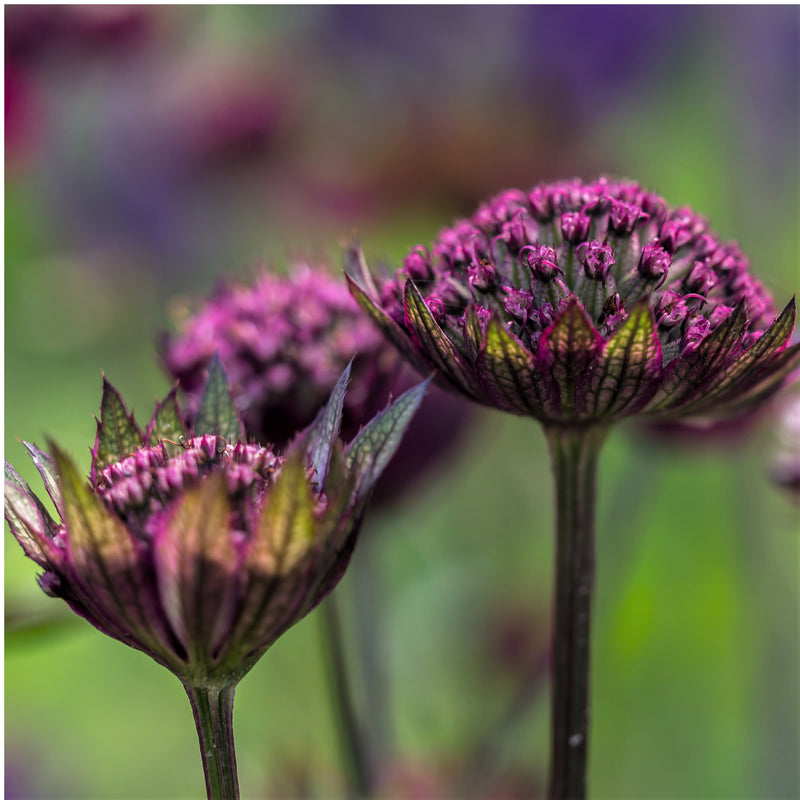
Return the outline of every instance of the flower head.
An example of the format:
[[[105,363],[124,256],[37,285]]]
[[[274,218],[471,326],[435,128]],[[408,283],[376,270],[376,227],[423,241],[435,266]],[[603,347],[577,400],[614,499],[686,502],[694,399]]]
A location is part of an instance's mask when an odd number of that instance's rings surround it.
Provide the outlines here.
[[[795,320],[794,300],[774,319],[771,296],[749,273],[749,263],[736,244],[720,242],[703,219],[687,208],[670,209],[664,200],[634,183],[600,179],[590,184],[575,180],[540,185],[528,192],[509,190],[488,201],[470,218],[440,232],[430,251],[417,247],[393,279],[377,283],[367,271],[358,252],[353,254],[349,284],[353,295],[418,370],[436,368],[442,382],[481,403],[539,419],[548,424],[613,420],[639,413],[657,417],[740,414],[777,389],[798,361],[799,346],[787,345]]]
[[[198,407],[208,366],[217,353],[231,382],[248,436],[281,448],[313,420],[318,408],[325,402],[343,369],[352,360],[352,381],[343,405],[342,436],[349,440],[383,405],[388,394],[398,396],[419,381],[355,302],[342,281],[325,268],[299,263],[285,276],[262,270],[252,284],[230,284],[223,286],[193,314],[182,321],[176,333],[164,335],[161,343],[162,359],[167,370],[181,385],[191,414]],[[471,407],[447,392],[437,389],[429,392],[413,423],[415,433],[404,440],[377,489],[376,500],[394,497],[445,454],[464,429]]]
[[[339,380],[327,405],[284,454],[242,440],[242,428],[219,362],[213,362],[192,431],[186,427],[171,391],[143,432],[114,388],[106,380],[88,484],[69,457],[53,444],[50,455],[25,443],[59,515],[55,521],[14,469],[6,463],[5,516],[26,554],[44,569],[38,581],[46,593],[61,598],[104,633],[148,654],[189,683],[216,679],[239,680],[279,635],[314,608],[337,583],[352,553],[363,511],[375,481],[394,451],[424,392],[424,384],[411,390],[369,423],[346,448],[337,438],[349,369]]]
[[[198,407],[208,366],[217,353],[231,382],[247,433],[260,441],[283,446],[312,421],[346,365],[359,353],[352,367],[353,383],[344,402],[342,428],[344,437],[355,435],[360,425],[382,405],[401,366],[395,354],[350,297],[343,284],[324,270],[300,264],[288,277],[262,271],[251,285],[223,285],[197,312],[183,320],[177,333],[163,336],[161,357],[168,372],[179,381],[191,413]]]

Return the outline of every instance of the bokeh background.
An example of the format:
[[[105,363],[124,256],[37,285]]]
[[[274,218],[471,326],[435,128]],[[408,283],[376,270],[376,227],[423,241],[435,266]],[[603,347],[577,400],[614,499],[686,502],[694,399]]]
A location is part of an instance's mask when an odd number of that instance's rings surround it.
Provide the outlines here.
[[[798,274],[798,30],[797,7],[155,7],[5,6],[5,452],[27,480],[39,485],[16,437],[39,442],[52,435],[88,466],[103,369],[143,418],[169,386],[156,358],[156,333],[224,276],[245,276],[260,260],[280,270],[294,254],[340,262],[340,244],[357,230],[369,259],[390,264],[495,191],[551,178],[608,174],[638,179],[676,205],[691,204],[725,237],[737,239],[781,305],[796,290]],[[798,796],[798,520],[796,507],[769,484],[775,406],[739,435],[712,438],[621,427],[603,453],[600,484],[590,786],[597,798],[785,798]],[[485,411],[479,414],[450,461],[393,506],[370,517],[365,530],[394,723],[382,794],[395,797],[537,797],[547,772],[547,684],[531,680],[547,644],[552,552],[552,489],[543,437],[534,423]],[[103,636],[38,590],[33,566],[6,532],[5,765],[8,798],[188,798],[202,795],[202,774],[189,707],[177,680],[143,656]],[[316,613],[281,638],[237,692],[236,730],[243,797],[339,797],[342,772]],[[352,634],[360,589],[347,577],[337,591]]]

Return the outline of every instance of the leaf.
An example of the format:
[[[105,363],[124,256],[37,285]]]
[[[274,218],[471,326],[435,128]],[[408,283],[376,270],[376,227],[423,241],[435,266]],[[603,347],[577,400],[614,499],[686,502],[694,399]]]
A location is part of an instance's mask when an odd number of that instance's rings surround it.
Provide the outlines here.
[[[159,595],[168,620],[189,653],[193,665],[206,665],[213,661],[214,651],[230,630],[239,584],[237,577],[241,572],[241,560],[237,554],[230,528],[231,511],[223,473],[215,473],[198,486],[186,491],[173,507],[171,512],[156,536],[153,550]]]
[[[543,409],[541,394],[541,379],[533,355],[513,335],[509,333],[497,317],[493,316],[488,324],[482,349],[477,360],[477,368],[483,384],[503,409],[517,413],[541,416]]]
[[[203,392],[194,426],[194,434],[198,436],[206,434],[221,436],[228,442],[235,442],[244,439],[244,429],[230,391],[229,383],[218,355],[216,353],[208,368],[208,377]]]
[[[340,428],[344,399],[351,372],[352,360],[348,365],[336,384],[326,405],[319,413],[307,432],[307,444],[306,448],[314,474],[312,478],[313,485],[318,489],[325,485],[332,447]]]
[[[166,444],[169,455],[176,455],[181,449],[178,443],[181,437],[188,436],[188,431],[181,417],[177,402],[177,385],[167,395],[162,402],[157,404],[155,412],[147,428],[146,438],[149,445],[154,446],[165,440],[169,440],[175,444]]]
[[[402,394],[393,404],[379,414],[362,429],[346,450],[346,461],[348,469],[355,475],[354,495],[357,502],[368,494],[397,448],[407,427],[420,404],[430,382],[430,378]]]
[[[92,452],[92,481],[96,480],[98,472],[111,463],[121,460],[142,447],[144,443],[143,435],[132,414],[128,414],[125,404],[117,391],[103,375],[103,392],[101,402],[101,417],[98,423],[95,446]]]
[[[557,418],[573,417],[577,409],[576,395],[580,394],[579,387],[586,384],[588,368],[602,343],[602,339],[586,314],[579,300],[573,295],[568,301],[565,309],[540,337],[537,360],[543,371],[551,376],[548,404],[550,412]],[[558,398],[558,402],[553,402],[553,398]]]
[[[623,324],[604,344],[595,362],[591,367],[591,393],[586,396],[587,413],[592,417],[618,415],[634,403],[639,407],[653,394],[661,368],[661,346],[655,330],[655,322],[647,300],[636,304]]]

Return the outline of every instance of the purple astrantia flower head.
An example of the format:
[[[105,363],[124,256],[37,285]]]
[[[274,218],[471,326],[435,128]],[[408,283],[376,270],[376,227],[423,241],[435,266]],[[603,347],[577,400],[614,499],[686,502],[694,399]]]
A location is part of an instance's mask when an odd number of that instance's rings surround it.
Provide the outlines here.
[[[553,424],[604,423],[639,413],[656,418],[740,414],[774,391],[798,362],[800,347],[787,344],[796,318],[794,300],[775,319],[770,296],[749,272],[749,263],[736,244],[719,241],[704,219],[687,208],[671,209],[664,200],[634,183],[600,179],[590,184],[575,180],[540,185],[527,192],[512,190],[497,195],[471,216],[440,232],[430,251],[417,247],[393,280],[375,281],[357,250],[352,254],[349,283],[355,298],[418,370],[436,368],[442,382],[481,403]]]
[[[343,407],[342,431],[345,438],[355,435],[368,414],[382,406],[401,367],[398,357],[349,295],[345,286],[327,271],[300,264],[287,276],[261,271],[251,285],[223,284],[197,312],[181,321],[177,333],[164,335],[161,344],[162,360],[168,372],[181,384],[189,414],[197,410],[208,366],[217,353],[226,372],[248,436],[282,447],[313,420],[346,365],[353,359],[352,382]]]
[[[187,429],[171,391],[143,432],[109,383],[104,381],[101,413],[88,483],[68,456],[53,444],[50,455],[26,443],[59,517],[54,519],[13,468],[6,464],[5,517],[26,554],[43,569],[38,581],[46,593],[63,599],[102,632],[150,655],[187,683],[238,680],[283,632],[314,608],[338,582],[348,562],[371,489],[397,445],[425,390],[424,384],[412,389],[369,423],[347,447],[337,438],[349,370],[340,378],[329,401],[311,426],[282,454],[246,441],[219,362],[213,363],[193,430]]]
[[[161,344],[162,360],[169,374],[179,381],[190,414],[197,408],[209,363],[217,353],[229,378],[248,436],[281,448],[313,420],[316,410],[324,403],[345,366],[353,360],[351,384],[343,405],[342,436],[347,440],[385,404],[388,395],[398,396],[419,381],[356,303],[342,280],[323,267],[298,262],[286,276],[262,270],[251,284],[225,284],[192,315],[180,322],[176,333],[163,336]],[[412,431],[404,440],[376,490],[376,502],[395,497],[445,455],[465,430],[471,405],[436,387],[429,391],[412,424]]]

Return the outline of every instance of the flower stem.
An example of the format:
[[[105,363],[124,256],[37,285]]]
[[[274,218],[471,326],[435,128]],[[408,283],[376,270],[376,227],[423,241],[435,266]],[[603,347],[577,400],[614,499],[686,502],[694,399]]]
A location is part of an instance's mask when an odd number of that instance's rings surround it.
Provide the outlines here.
[[[393,748],[392,735],[393,728],[389,681],[389,661],[386,651],[387,638],[384,589],[385,584],[381,579],[380,548],[383,541],[377,530],[369,530],[367,535],[362,534],[350,565],[352,600],[350,607],[353,613],[356,650],[360,667],[358,677],[363,685],[362,707],[369,710],[363,719],[363,728],[373,773],[377,765],[382,764]]]
[[[192,709],[197,729],[203,765],[208,800],[238,800],[239,792],[233,733],[233,706],[235,685],[215,686],[184,684]]]
[[[586,772],[589,734],[590,632],[592,589],[594,570],[594,544],[596,469],[606,429],[601,427],[573,427],[551,426],[546,431],[555,479],[556,495],[555,592],[554,590],[551,725],[551,766],[548,797],[552,800],[582,800],[586,795]]]
[[[343,636],[336,597],[332,594],[322,605],[324,643],[329,663],[327,671],[330,682],[330,692],[348,770],[350,786],[350,796],[362,798],[370,797],[373,791],[374,783],[371,764],[356,711],[346,664],[345,652],[342,639]]]

